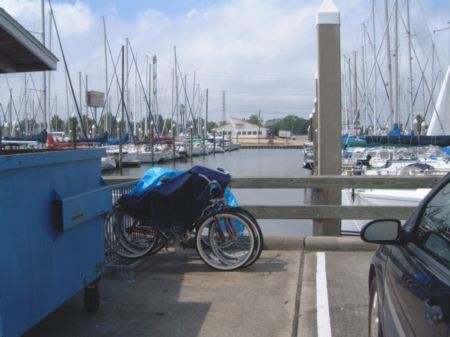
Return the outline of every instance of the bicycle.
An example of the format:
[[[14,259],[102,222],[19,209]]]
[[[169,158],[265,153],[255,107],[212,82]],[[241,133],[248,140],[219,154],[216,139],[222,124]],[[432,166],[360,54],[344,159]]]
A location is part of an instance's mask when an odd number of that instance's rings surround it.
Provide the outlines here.
[[[194,222],[186,228],[173,226],[169,227],[157,222],[148,219],[144,221],[130,215],[120,202],[115,206],[108,216],[107,221],[109,244],[119,256],[126,258],[137,258],[156,253],[165,247],[178,243],[184,246],[193,239],[195,243],[197,252],[201,259],[208,265],[217,270],[231,270],[252,265],[260,256],[263,246],[263,236],[257,221],[251,213],[241,207],[228,207],[223,187],[228,184],[222,184],[216,179],[212,179],[206,175],[212,171],[201,167],[201,173],[193,173],[207,183],[198,195],[208,194],[208,204]]]

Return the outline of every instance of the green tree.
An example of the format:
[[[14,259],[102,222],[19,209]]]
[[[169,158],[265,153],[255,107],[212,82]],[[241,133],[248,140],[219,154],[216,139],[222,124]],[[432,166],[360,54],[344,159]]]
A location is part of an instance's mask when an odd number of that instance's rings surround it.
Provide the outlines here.
[[[309,120],[304,119],[294,115],[288,115],[273,125],[271,128],[273,130],[274,134],[278,134],[278,131],[281,130],[291,131],[292,134],[300,135],[304,135],[307,134],[309,124]]]
[[[263,126],[263,119],[258,116],[259,115],[253,114],[247,119],[247,123],[248,122],[255,125]]]
[[[117,137],[117,122],[115,117],[110,113],[106,114],[106,113],[101,116],[101,117],[98,124],[98,132],[99,134],[103,134],[104,132],[108,131],[112,137]],[[110,130],[106,130],[106,118],[108,118],[108,129]]]
[[[419,135],[422,133],[422,124],[425,120],[425,119],[422,115],[418,114],[419,115],[416,115],[415,119],[417,122],[417,131]]]
[[[214,129],[218,127],[218,124],[216,122],[210,121],[209,121],[207,125],[207,132],[212,132],[212,129]]]
[[[63,131],[65,127],[65,122],[57,115],[53,115],[50,122],[51,128],[51,130],[56,131]]]

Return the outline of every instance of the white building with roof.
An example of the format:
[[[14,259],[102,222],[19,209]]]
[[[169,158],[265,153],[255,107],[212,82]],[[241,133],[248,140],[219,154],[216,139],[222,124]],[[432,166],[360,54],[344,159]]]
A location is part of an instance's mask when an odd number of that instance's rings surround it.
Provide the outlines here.
[[[229,138],[234,140],[237,139],[250,138],[254,139],[258,138],[258,132],[260,138],[267,138],[268,134],[268,129],[264,127],[256,125],[240,119],[230,117],[227,124],[223,126],[213,129],[217,134],[222,135],[225,131],[225,133]]]

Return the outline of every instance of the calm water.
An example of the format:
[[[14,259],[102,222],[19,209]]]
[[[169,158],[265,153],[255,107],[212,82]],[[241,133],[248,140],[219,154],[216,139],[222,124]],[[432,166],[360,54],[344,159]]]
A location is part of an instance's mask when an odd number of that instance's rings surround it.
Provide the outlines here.
[[[309,175],[309,171],[302,168],[303,162],[303,152],[299,149],[241,149],[243,150],[196,157],[183,161],[171,162],[164,164],[156,164],[159,166],[168,167],[176,169],[185,170],[190,168],[194,165],[200,165],[214,169],[219,167],[224,169],[234,177],[300,177]],[[150,166],[148,163],[140,167],[123,169],[123,175],[140,177]],[[109,172],[104,175],[117,175],[117,172]]]
[[[191,160],[181,161],[173,163],[159,164],[157,165],[182,170],[186,170],[195,165],[200,165],[214,169],[219,167],[224,169],[234,177],[300,177],[309,175],[310,171],[303,169],[303,154],[301,149],[242,149],[241,150],[220,154],[195,157]],[[290,206],[310,204],[310,192],[306,190],[281,189],[277,190],[269,189],[234,189],[233,192],[242,206],[249,205],[283,205]],[[291,236],[304,236],[312,234],[312,221],[308,220],[259,220],[264,235]],[[123,176],[141,177],[150,166],[146,164],[136,168],[123,168]],[[118,172],[106,172],[104,175],[118,175]]]

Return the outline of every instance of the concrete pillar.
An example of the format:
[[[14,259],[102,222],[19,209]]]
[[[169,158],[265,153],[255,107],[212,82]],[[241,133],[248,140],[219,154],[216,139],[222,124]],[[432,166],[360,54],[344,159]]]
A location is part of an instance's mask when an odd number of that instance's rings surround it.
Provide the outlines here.
[[[316,23],[318,42],[318,70],[317,93],[317,122],[318,136],[316,140],[317,152],[317,175],[341,175],[341,148],[340,144],[341,132],[341,63],[340,40],[340,13],[332,0],[324,0],[317,14]],[[341,220],[323,220],[315,221],[314,235],[328,235],[333,236],[340,235],[341,229]],[[341,189],[329,189],[320,191],[316,199],[327,205],[341,205]]]

